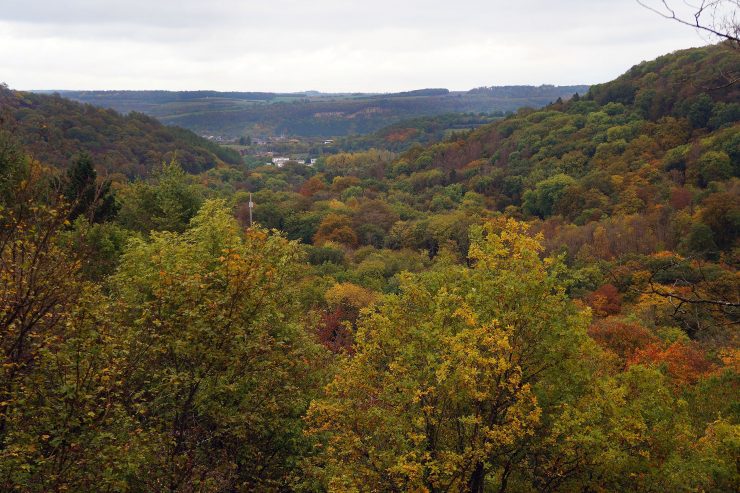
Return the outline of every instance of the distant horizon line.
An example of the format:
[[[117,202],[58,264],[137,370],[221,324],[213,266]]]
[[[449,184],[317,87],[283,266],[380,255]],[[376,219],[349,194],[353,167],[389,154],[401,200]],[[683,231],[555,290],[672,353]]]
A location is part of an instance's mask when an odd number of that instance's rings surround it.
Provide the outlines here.
[[[83,92],[168,92],[177,93],[200,92],[231,93],[279,94],[288,95],[313,94],[336,95],[351,95],[355,94],[370,95],[376,95],[410,93],[421,91],[438,90],[445,90],[451,93],[462,92],[468,92],[477,89],[485,88],[540,87],[552,87],[556,88],[567,87],[590,87],[601,83],[559,84],[546,83],[536,84],[506,84],[472,87],[468,89],[452,89],[441,87],[424,87],[394,91],[323,91],[314,89],[297,91],[241,90],[203,89],[89,89],[23,89],[8,87],[12,89],[25,92],[42,93]]]

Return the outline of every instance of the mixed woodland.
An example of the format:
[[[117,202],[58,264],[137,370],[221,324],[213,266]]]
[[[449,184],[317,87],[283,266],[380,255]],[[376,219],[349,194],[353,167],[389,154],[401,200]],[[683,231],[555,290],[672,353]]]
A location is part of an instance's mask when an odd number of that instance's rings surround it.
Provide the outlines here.
[[[740,485],[740,390],[738,238],[740,227],[740,86],[727,78],[740,67],[740,51],[727,43],[676,52],[636,66],[617,79],[538,109],[527,109],[426,142],[398,145],[414,136],[413,127],[393,126],[370,137],[377,146],[360,145],[305,165],[248,167],[226,149],[137,113],[128,116],[52,96],[0,89],[0,490],[12,492],[472,492],[736,491]]]
[[[266,137],[285,135],[304,138],[313,137],[328,138],[372,133],[403,120],[453,113],[498,113],[512,111],[524,106],[539,108],[560,97],[568,97],[577,92],[584,93],[589,87],[584,85],[570,86],[542,85],[538,86],[504,86],[482,87],[466,91],[450,91],[446,89],[424,89],[395,93],[322,93],[314,91],[303,93],[273,93],[194,91],[61,91],[62,96],[85,103],[89,103],[123,112],[142,112],[168,124],[178,125],[199,133],[232,139],[246,135]]]

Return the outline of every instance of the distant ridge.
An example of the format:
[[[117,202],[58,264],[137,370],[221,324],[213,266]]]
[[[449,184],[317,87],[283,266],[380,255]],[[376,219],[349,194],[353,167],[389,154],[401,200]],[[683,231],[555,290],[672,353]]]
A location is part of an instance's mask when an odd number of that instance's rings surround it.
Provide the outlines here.
[[[522,107],[540,108],[560,98],[567,99],[575,93],[584,94],[590,86],[584,85],[564,86],[543,85],[539,86],[507,86],[478,88],[468,91],[453,91],[443,88],[429,88],[393,93],[323,93],[315,91],[292,93],[193,91],[59,91],[60,95],[81,102],[114,109],[122,113],[139,112],[152,116],[165,123],[182,126],[202,135],[211,135],[227,137],[280,135],[306,137],[331,137],[372,133],[393,123],[412,118],[453,113],[495,113],[515,111]]]

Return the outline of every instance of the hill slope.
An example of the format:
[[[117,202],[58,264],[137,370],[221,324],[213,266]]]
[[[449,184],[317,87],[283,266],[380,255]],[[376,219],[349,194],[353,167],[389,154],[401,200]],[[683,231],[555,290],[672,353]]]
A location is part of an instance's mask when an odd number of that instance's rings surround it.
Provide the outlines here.
[[[328,94],[311,92],[302,94],[252,93],[202,91],[180,92],[158,91],[62,91],[63,96],[76,100],[122,111],[139,111],[155,117],[164,123],[182,126],[203,135],[214,135],[227,137],[285,135],[307,137],[328,137],[370,133],[396,122],[410,118],[456,112],[499,112],[514,111],[523,106],[541,107],[553,101],[587,91],[588,86],[543,86],[515,86],[480,88],[469,91],[451,92],[445,89],[427,89],[391,94]]]
[[[218,167],[194,177],[171,163],[145,179],[114,184],[96,178],[89,160],[79,159],[69,173],[58,173],[27,157],[4,127],[0,133],[0,491],[189,491],[192,485],[213,493],[240,491],[625,491],[737,491],[740,418],[738,231],[740,227],[740,109],[734,88],[695,89],[667,83],[677,73],[713,83],[723,67],[738,67],[736,53],[712,46],[666,57],[667,73],[629,75],[574,101],[533,109],[430,146],[416,145],[400,156],[378,149],[322,157],[315,166]],[[50,98],[35,103],[65,109],[44,114],[13,93],[12,121],[32,146],[80,143],[63,117],[84,121],[117,149],[128,149],[126,128],[152,129],[155,146],[165,141],[166,130],[138,116],[130,121],[97,109]],[[446,118],[436,123],[417,121],[371,138],[395,141],[404,128],[435,134]],[[659,105],[638,105],[649,90]],[[282,228],[292,241],[263,226]]]
[[[708,194],[729,187],[740,171],[740,86],[723,84],[727,71],[740,65],[740,53],[721,44],[677,52],[636,66],[614,81],[593,87],[585,96],[552,104],[540,110],[526,109],[504,119],[426,146],[416,146],[394,159],[328,157],[323,164],[323,180],[330,182],[339,175],[368,179],[366,195],[378,194],[378,179],[384,183],[380,190],[399,200],[419,211],[450,210],[458,207],[467,191],[481,195],[489,209],[540,219],[557,216],[580,225],[616,214],[644,214],[667,204],[673,195],[688,193],[694,203],[700,203]],[[390,133],[412,130],[410,124],[399,129],[387,128]],[[263,176],[277,171],[258,170],[255,174]],[[377,135],[374,141],[382,147],[384,136]],[[295,175],[286,182],[295,184]]]
[[[139,113],[134,113],[124,116],[113,110],[99,108],[66,99],[56,95],[44,95],[10,90],[0,85],[0,116],[31,154],[41,161],[61,167],[66,166],[75,155],[83,151],[90,153],[98,165],[111,173],[121,173],[130,177],[147,175],[151,168],[175,157],[187,171],[197,173],[213,167],[222,162],[237,164],[242,162],[237,154],[215,145],[187,130],[163,125],[153,118]]]
[[[615,81],[592,88],[584,98],[551,105],[539,111],[526,110],[504,120],[478,129],[464,138],[412,150],[395,163],[389,177],[399,180],[413,180],[415,174],[436,170],[445,172],[445,182],[464,184],[464,189],[484,194],[496,209],[502,210],[508,206],[521,207],[521,212],[542,217],[561,214],[573,220],[589,209],[593,218],[616,212],[616,208],[635,193],[637,199],[624,212],[643,212],[649,205],[663,202],[670,188],[690,186],[705,189],[712,182],[723,182],[737,175],[740,157],[738,146],[738,122],[740,118],[740,89],[737,84],[723,87],[723,75],[728,67],[740,67],[740,54],[721,45],[678,52],[637,66]],[[537,203],[533,195],[525,196],[528,192],[537,193],[539,184],[558,176],[572,193],[557,197],[554,203]],[[659,184],[664,193],[656,195],[653,188]]]
[[[637,279],[657,278],[689,288],[705,274],[716,289],[719,297],[736,297],[736,272],[740,211],[740,107],[737,86],[721,87],[726,69],[740,66],[740,53],[719,45],[682,51],[637,66],[614,82],[595,87],[585,96],[537,110],[523,110],[508,118],[428,146],[416,145],[399,156],[376,150],[331,156],[320,161],[317,169],[264,167],[253,170],[237,186],[254,192],[256,220],[315,245],[342,245],[343,249],[366,248],[425,251],[433,258],[444,248],[463,258],[467,256],[469,226],[497,214],[528,221],[534,230],[544,232],[547,251],[562,251],[570,265],[584,270],[573,291],[579,293],[589,292],[610,281],[634,302]],[[719,314],[716,326],[687,313],[685,307],[676,312],[684,318],[671,321],[693,336],[700,332],[729,337],[722,324],[737,317],[735,312]],[[680,257],[711,263],[707,271],[659,272]]]

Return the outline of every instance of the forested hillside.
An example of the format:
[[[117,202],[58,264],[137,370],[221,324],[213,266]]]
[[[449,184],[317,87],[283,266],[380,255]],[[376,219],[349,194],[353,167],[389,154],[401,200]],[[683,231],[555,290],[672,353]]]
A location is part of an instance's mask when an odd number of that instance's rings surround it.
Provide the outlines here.
[[[114,182],[97,177],[105,154],[68,154],[39,153],[46,121],[4,120],[0,140],[0,491],[197,492],[376,492],[735,491],[740,483],[740,392],[738,237],[740,226],[740,102],[738,85],[726,79],[740,64],[740,52],[727,44],[677,52],[636,66],[621,77],[570,100],[519,112],[478,128],[456,132],[435,143],[403,149],[385,134],[368,137],[392,146],[322,157],[315,166],[217,166],[197,174],[184,172],[178,142],[161,127],[148,137],[158,146],[173,145],[177,156],[164,155],[146,179]],[[115,114],[51,97],[39,101],[116,118]],[[113,132],[112,146],[126,143]],[[125,122],[150,120],[133,114]]]
[[[46,163],[61,167],[67,167],[76,155],[84,151],[94,156],[99,167],[111,173],[120,173],[129,177],[146,176],[157,165],[176,156],[182,167],[189,172],[196,173],[209,169],[222,162],[237,164],[242,161],[237,154],[211,143],[184,129],[165,126],[152,118],[136,112],[125,116],[114,111],[78,103],[56,96],[14,91],[0,85],[0,116],[20,141],[34,157]]]
[[[333,137],[371,133],[398,121],[423,116],[433,116],[454,112],[493,113],[511,111],[527,106],[539,108],[553,101],[587,91],[588,86],[504,86],[452,92],[446,89],[429,89],[387,94],[328,94],[315,92],[282,94],[202,91],[177,92],[161,91],[64,91],[61,95],[76,100],[122,111],[139,111],[155,117],[164,123],[182,126],[200,134],[236,138],[247,135],[263,136]]]
[[[404,151],[416,144],[426,145],[444,140],[456,133],[462,133],[479,127],[503,118],[505,114],[501,112],[488,114],[454,113],[435,116],[420,117],[401,121],[369,134],[350,136],[340,139],[336,144],[337,148],[346,152],[366,150],[377,148],[398,152]]]

